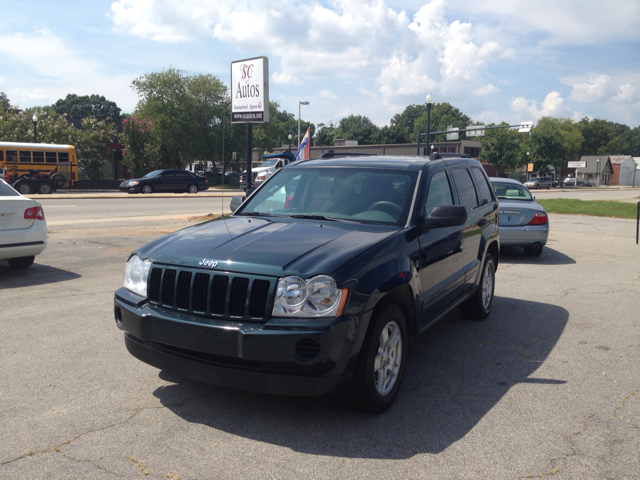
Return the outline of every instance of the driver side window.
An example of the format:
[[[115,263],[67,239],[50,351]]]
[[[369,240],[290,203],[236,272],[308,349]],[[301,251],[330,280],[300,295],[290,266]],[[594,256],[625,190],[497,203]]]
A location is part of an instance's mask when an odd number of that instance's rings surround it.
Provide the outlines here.
[[[453,205],[453,198],[450,183],[447,176],[446,171],[442,170],[437,172],[432,176],[428,191],[425,207],[425,215],[428,217],[436,206],[449,205]]]

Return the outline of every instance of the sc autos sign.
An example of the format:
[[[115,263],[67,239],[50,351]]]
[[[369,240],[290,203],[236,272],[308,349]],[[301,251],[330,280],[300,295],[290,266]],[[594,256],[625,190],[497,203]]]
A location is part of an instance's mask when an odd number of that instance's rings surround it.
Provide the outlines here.
[[[269,75],[268,60],[265,56],[231,62],[231,87],[232,123],[261,123],[269,121],[269,98],[268,81]]]

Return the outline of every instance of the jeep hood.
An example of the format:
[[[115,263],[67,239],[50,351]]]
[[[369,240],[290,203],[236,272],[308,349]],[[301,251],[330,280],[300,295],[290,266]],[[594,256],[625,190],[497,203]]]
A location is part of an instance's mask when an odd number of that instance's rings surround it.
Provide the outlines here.
[[[298,275],[304,278],[318,274],[330,274],[356,256],[398,231],[398,227],[390,227],[344,223],[328,221],[324,222],[310,220],[296,221],[288,218],[278,219],[250,217],[225,217],[184,229],[156,240],[135,251],[142,258],[148,258],[154,262],[184,267],[273,276]]]

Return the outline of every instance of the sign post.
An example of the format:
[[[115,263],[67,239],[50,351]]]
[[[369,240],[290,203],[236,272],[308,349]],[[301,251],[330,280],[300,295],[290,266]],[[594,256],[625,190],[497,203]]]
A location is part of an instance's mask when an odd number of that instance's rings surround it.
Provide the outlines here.
[[[568,168],[575,168],[574,177],[574,186],[577,187],[578,185],[577,179],[578,171],[579,168],[586,168],[586,161],[569,161],[568,164]]]
[[[269,119],[269,75],[268,60],[267,56],[262,56],[231,62],[231,107],[232,123],[246,123],[247,127],[246,158],[246,184],[247,194],[251,193],[252,181],[252,123],[267,123]]]

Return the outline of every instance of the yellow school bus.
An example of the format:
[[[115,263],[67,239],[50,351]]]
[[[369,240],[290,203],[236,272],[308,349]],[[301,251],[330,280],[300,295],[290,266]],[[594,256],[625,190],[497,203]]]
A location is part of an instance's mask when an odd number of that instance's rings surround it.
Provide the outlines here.
[[[77,159],[75,147],[71,145],[36,143],[0,142],[0,176],[4,173],[5,179],[10,183],[25,175],[33,175],[35,170],[39,176],[47,176],[57,188],[72,186],[78,179]]]

